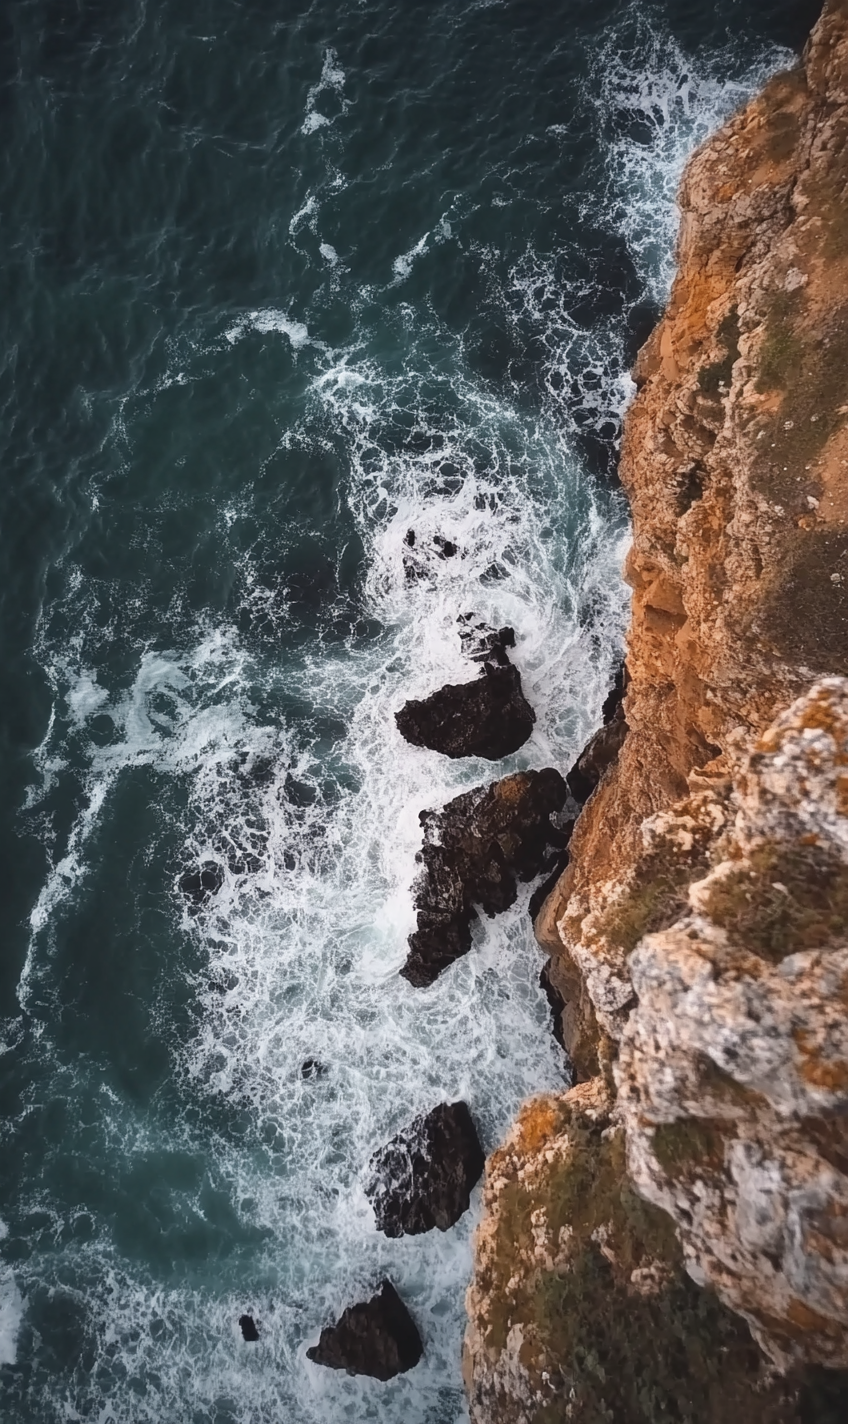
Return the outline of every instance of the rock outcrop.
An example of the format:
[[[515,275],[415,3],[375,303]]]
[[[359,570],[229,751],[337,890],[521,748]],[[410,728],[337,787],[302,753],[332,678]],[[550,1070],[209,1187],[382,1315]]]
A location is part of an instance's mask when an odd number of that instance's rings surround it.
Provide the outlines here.
[[[757,1340],[781,1368],[809,1361],[848,1369],[848,679],[828,679],[791,707],[757,743],[737,779],[731,819],[722,800],[715,801],[709,819],[728,828],[711,846],[710,869],[688,886],[687,902],[671,924],[641,938],[628,964],[637,1000],[623,1033],[615,1072],[631,1178],[642,1195],[665,1210],[675,1223],[691,1276],[710,1285],[747,1320]],[[643,828],[669,866],[690,834],[688,815],[668,814]]]
[[[409,936],[409,956],[400,974],[418,988],[432,984],[441,972],[471,948],[471,926],[479,907],[491,917],[515,903],[518,880],[529,881],[549,867],[550,859],[559,853],[568,833],[552,820],[565,804],[567,793],[565,781],[555,769],[517,773],[454,798],[440,812],[424,811],[420,816],[425,842],[417,857],[424,868],[414,890],[418,929]]]
[[[368,1301],[346,1308],[336,1324],[323,1329],[318,1344],[307,1349],[307,1358],[313,1362],[330,1368],[344,1370],[351,1375],[366,1375],[382,1381],[387,1381],[413,1368],[421,1359],[423,1347],[419,1333],[405,1305],[389,1281],[383,1281],[378,1293]]]
[[[475,1424],[616,1418],[819,1420],[824,1397],[845,1388],[848,1365],[848,917],[848,129],[848,4],[829,0],[798,68],[777,77],[692,158],[682,183],[678,273],[666,315],[637,359],[637,395],[625,422],[620,476],[632,504],[634,538],[625,573],[634,589],[624,712],[628,734],[591,791],[570,843],[568,867],[536,917],[536,935],[551,957],[550,981],[565,1003],[560,1022],[578,1085],[568,1094],[526,1108],[510,1139],[489,1164],[469,1307],[466,1372]],[[674,1339],[686,1354],[694,1391],[681,1397]]]
[[[515,644],[514,629],[506,627],[496,630],[468,615],[462,615],[460,636],[467,657],[483,664],[479,678],[472,682],[446,685],[425,699],[407,701],[395,717],[398,730],[413,745],[437,751],[453,759],[474,756],[497,761],[517,750],[530,738],[536,715],[524,696],[519,671],[510,663],[506,650]]]
[[[440,1104],[429,1113],[419,1118],[371,1157],[365,1191],[374,1208],[377,1227],[389,1237],[421,1234],[436,1228],[444,1232],[451,1228],[468,1209],[471,1192],[482,1175],[485,1160],[473,1119],[466,1103]]]
[[[499,666],[486,663],[481,676],[469,683],[446,685],[423,700],[408,700],[396,715],[396,724],[403,737],[413,745],[437,751],[453,759],[474,756],[496,761],[518,750],[528,739],[535,723],[535,714],[523,694],[520,675],[514,665]]]

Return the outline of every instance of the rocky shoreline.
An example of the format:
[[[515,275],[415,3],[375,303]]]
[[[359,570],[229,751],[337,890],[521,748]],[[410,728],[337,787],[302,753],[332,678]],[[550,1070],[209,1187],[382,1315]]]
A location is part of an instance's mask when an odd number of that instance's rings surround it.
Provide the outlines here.
[[[682,183],[678,271],[667,312],[636,360],[637,396],[625,420],[620,477],[631,502],[634,538],[625,573],[634,591],[626,661],[614,676],[599,728],[565,776],[556,767],[510,774],[420,814],[423,837],[413,894],[417,920],[401,975],[418,992],[471,949],[474,918],[501,913],[516,901],[519,882],[540,881],[529,904],[538,941],[549,957],[540,974],[575,1086],[529,1102],[486,1165],[462,1367],[474,1424],[718,1423],[831,1424],[848,1408],[848,2],[828,0],[799,66],[776,79],[693,156]],[[452,1228],[467,1209],[485,1159],[466,1103],[438,1104],[373,1155],[364,1180],[377,1228],[391,1237]],[[510,656],[515,634],[462,614],[458,634],[478,676],[400,707],[395,722],[407,742],[448,756],[500,760],[526,743],[536,720]],[[416,1366],[424,1348],[415,1323],[389,1280],[368,1300],[350,1306],[306,1353],[312,1362],[385,1381]],[[194,912],[219,890],[221,870],[211,861],[185,873],[179,885]],[[420,576],[414,531],[406,536],[406,577]],[[259,1339],[254,1320],[241,1317],[244,1340]],[[455,557],[456,546],[438,539],[438,558]]]
[[[632,510],[634,538],[626,573],[634,592],[623,703],[566,780],[585,805],[570,840],[567,866],[535,916],[549,992],[577,1086],[528,1103],[487,1167],[468,1308],[464,1371],[474,1424],[557,1424],[561,1421],[837,1421],[848,1401],[848,577],[848,5],[829,0],[798,67],[778,77],[692,157],[682,184],[678,272],[667,312],[636,361],[637,396],[626,417],[620,473]]]

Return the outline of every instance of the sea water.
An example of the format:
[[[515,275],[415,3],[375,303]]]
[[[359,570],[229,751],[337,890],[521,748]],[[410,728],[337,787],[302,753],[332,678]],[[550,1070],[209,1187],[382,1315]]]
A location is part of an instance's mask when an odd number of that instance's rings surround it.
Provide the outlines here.
[[[676,186],[687,154],[775,70],[791,62],[817,8],[798,4],[497,0],[204,0],[10,0],[0,18],[0,342],[3,953],[0,982],[0,1418],[18,1423],[449,1424],[466,1418],[458,1364],[479,1194],[453,1231],[391,1241],[378,1234],[362,1187],[370,1154],[419,1112],[463,1097],[491,1151],[526,1095],[568,1084],[568,1065],[552,1036],[524,889],[512,911],[475,927],[473,950],[424,991],[402,980],[421,810],[513,769],[569,765],[594,727],[621,654],[629,604],[620,572],[630,535],[614,467],[633,354],[661,309],[673,278]],[[474,673],[461,651],[456,618],[464,613],[516,629],[515,661],[538,719],[530,742],[503,763],[453,762],[402,742],[392,716],[403,702]],[[389,1275],[414,1315],[426,1348],[420,1366],[388,1385],[325,1371],[304,1358],[320,1329]],[[199,906],[179,890],[183,873],[214,862],[221,886]],[[254,1316],[260,1342],[242,1340],[238,1317]]]

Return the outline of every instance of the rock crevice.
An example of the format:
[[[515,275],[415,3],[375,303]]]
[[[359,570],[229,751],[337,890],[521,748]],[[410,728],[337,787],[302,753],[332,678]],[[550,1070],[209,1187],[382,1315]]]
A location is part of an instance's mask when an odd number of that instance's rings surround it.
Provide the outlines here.
[[[796,1421],[821,1417],[848,1369],[848,569],[848,4],[828,0],[799,66],[775,78],[692,157],[682,182],[678,269],[667,312],[636,360],[637,394],[625,420],[620,473],[633,510],[633,543],[625,570],[633,591],[624,706],[569,775],[570,790],[585,804],[570,841],[568,865],[536,915],[536,936],[550,957],[547,976],[578,1087],[525,1108],[509,1139],[488,1164],[469,1306],[465,1370],[474,1424],[615,1418]],[[690,1361],[693,1389],[680,1395],[673,1332]]]

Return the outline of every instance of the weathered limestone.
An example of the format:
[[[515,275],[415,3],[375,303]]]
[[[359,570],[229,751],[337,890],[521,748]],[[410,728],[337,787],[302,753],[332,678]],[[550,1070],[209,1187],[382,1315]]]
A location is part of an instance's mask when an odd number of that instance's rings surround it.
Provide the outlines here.
[[[474,1424],[594,1423],[607,1410],[633,1424],[655,1419],[796,1421],[817,1418],[848,1367],[848,642],[848,3],[828,0],[799,67],[775,80],[694,155],[682,183],[678,273],[667,312],[636,363],[638,393],[625,424],[620,476],[632,503],[634,540],[626,571],[634,590],[624,711],[629,731],[615,762],[604,768],[573,833],[568,867],[534,922],[564,1004],[562,1027],[579,1087],[527,1107],[488,1168],[469,1304],[466,1375]],[[692,1391],[680,1395],[675,1340],[685,1348]],[[585,1106],[605,1094],[607,1106],[593,1127]]]

